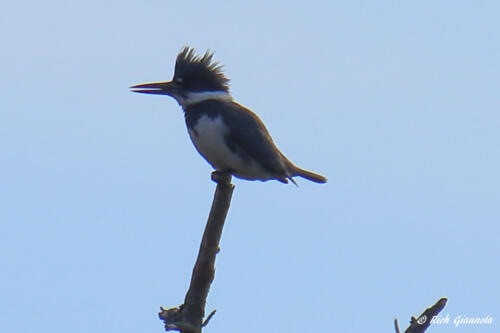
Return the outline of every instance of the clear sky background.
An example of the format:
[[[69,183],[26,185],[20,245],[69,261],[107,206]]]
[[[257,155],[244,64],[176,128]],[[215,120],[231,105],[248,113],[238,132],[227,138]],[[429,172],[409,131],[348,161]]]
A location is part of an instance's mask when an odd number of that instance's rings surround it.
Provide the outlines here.
[[[495,1],[313,1],[299,2],[83,1],[2,1],[0,4],[1,66],[0,139],[0,333],[61,332],[163,332],[162,323],[156,318],[159,306],[177,306],[183,301],[214,191],[209,165],[197,154],[188,137],[180,107],[169,97],[132,94],[129,85],[171,79],[176,53],[185,45],[216,51],[215,58],[225,64],[235,99],[260,114],[281,150],[298,165],[326,175],[330,183],[321,185],[299,180],[300,188],[275,182],[262,183],[234,180],[236,187],[222,240],[215,281],[208,298],[207,310],[218,309],[206,332],[393,332],[393,318],[398,317],[404,329],[411,315],[417,315],[442,296],[450,299],[442,315],[495,318],[492,325],[455,328],[453,324],[430,327],[429,332],[499,332],[500,310],[500,78],[500,4]]]

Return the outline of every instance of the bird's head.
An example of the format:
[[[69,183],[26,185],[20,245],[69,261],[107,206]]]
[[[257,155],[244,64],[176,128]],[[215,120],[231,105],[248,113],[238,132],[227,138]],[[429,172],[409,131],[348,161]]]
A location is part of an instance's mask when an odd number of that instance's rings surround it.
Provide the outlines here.
[[[185,106],[208,98],[206,96],[215,96],[218,98],[230,97],[229,92],[229,80],[222,71],[222,66],[217,62],[212,61],[213,56],[213,52],[208,51],[202,56],[197,56],[194,49],[186,46],[181,51],[178,55],[176,60],[174,77],[171,81],[141,84],[130,87],[133,92],[152,94],[158,94],[172,96],[180,105]]]

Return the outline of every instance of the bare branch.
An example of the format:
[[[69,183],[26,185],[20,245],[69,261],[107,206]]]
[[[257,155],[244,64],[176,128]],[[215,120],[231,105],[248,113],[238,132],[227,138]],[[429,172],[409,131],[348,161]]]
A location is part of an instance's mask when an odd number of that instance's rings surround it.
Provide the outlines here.
[[[425,332],[430,325],[433,318],[445,307],[447,300],[446,298],[442,298],[437,301],[434,305],[428,308],[417,318],[411,316],[410,326],[406,329],[404,333],[421,333]],[[395,328],[397,333],[400,333],[400,331],[397,319],[395,319]]]
[[[205,229],[196,262],[193,271],[190,285],[185,298],[184,304],[178,307],[167,309],[161,308],[159,315],[160,319],[164,321],[166,331],[175,330],[185,333],[200,333],[202,329],[216,312],[214,311],[203,321],[205,314],[205,306],[210,286],[215,276],[215,261],[216,255],[219,251],[219,244],[224,224],[229,208],[234,187],[231,183],[231,175],[219,172],[214,172],[211,179],[218,183],[215,193],[211,209]]]
[[[401,333],[400,330],[398,322],[398,319],[396,318],[394,323],[395,325],[395,327],[396,333]]]

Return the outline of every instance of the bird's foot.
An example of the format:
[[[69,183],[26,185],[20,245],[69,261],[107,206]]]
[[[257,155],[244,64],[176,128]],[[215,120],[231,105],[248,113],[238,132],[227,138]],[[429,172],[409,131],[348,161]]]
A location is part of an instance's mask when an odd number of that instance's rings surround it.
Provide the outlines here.
[[[231,177],[232,175],[230,171],[224,170],[217,170],[212,172],[211,177],[212,180],[217,183],[230,183],[231,181]]]

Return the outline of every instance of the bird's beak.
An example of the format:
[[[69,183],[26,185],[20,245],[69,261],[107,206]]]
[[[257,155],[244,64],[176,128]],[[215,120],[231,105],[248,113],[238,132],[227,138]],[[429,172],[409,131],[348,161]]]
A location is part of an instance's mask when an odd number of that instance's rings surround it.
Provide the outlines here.
[[[150,83],[134,85],[130,87],[131,91],[136,93],[157,94],[172,96],[174,95],[178,89],[177,85],[172,81],[167,81],[169,82],[164,82]]]

